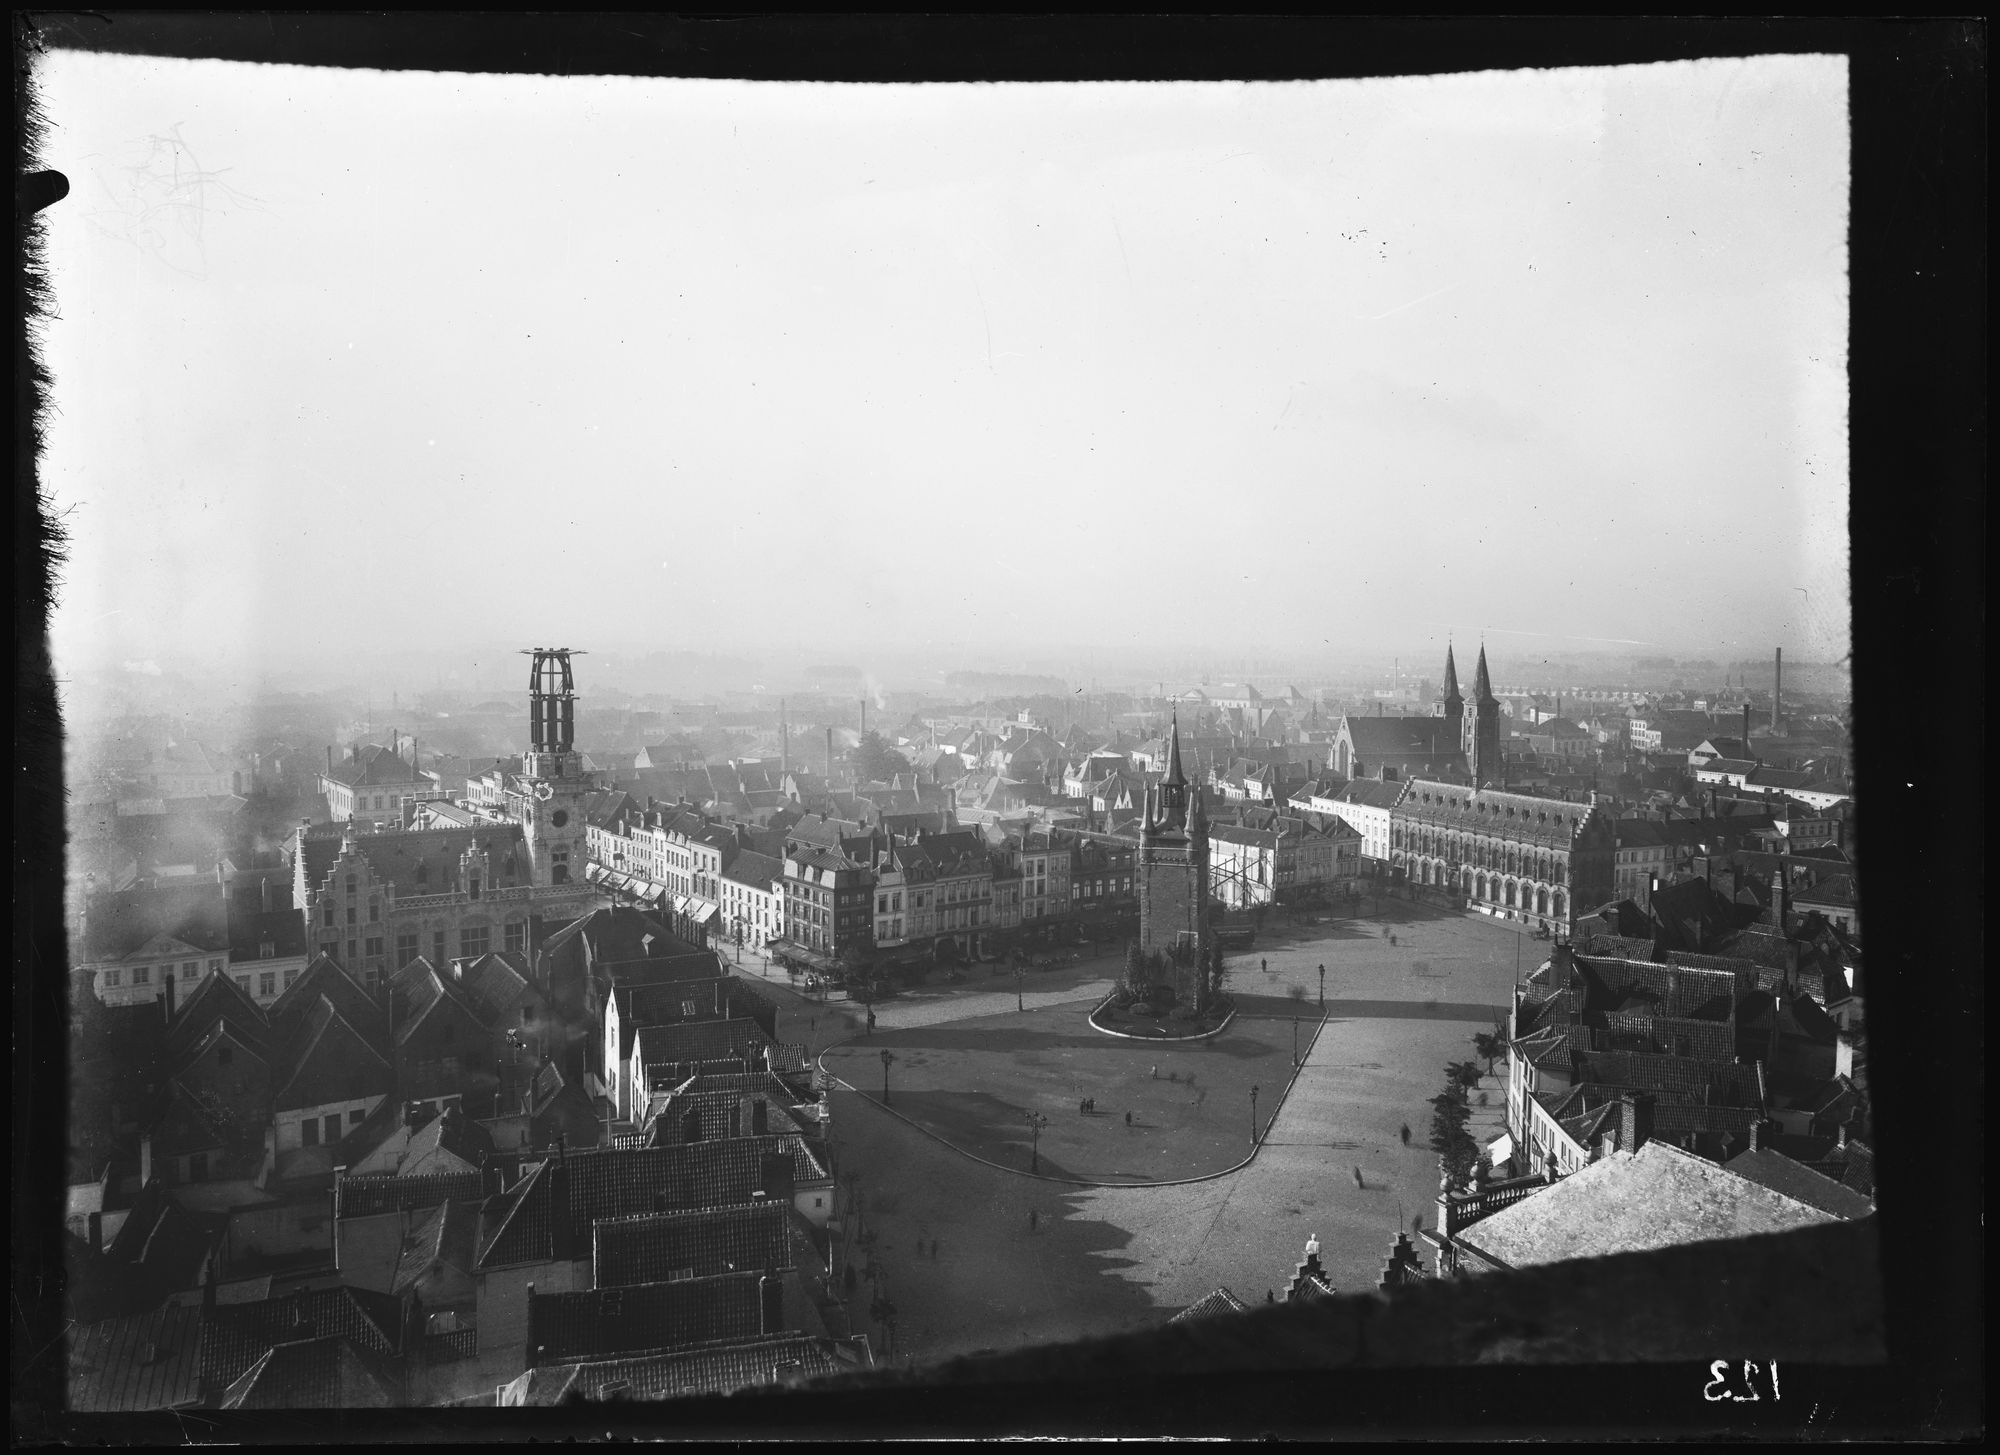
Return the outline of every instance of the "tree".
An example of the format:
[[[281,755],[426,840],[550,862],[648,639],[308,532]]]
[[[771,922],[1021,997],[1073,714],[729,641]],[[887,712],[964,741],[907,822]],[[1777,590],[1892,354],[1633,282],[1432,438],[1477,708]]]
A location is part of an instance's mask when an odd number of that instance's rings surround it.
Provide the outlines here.
[[[1503,1029],[1497,1026],[1493,1032],[1485,1032],[1474,1034],[1473,1043],[1476,1054],[1485,1060],[1486,1070],[1491,1073],[1495,1060],[1506,1053],[1507,1044]]]
[[[1218,941],[1212,941],[1209,947],[1209,962],[1206,968],[1206,1001],[1212,1005],[1220,1002],[1224,995],[1227,969],[1223,952]]]
[[[906,774],[912,771],[909,760],[893,748],[879,732],[871,729],[862,736],[854,749],[849,751],[848,760],[858,779],[864,782],[889,782],[898,774]]]
[[[1477,1086],[1482,1074],[1476,1063],[1468,1061],[1449,1063],[1447,1067],[1447,1075],[1452,1085],[1465,1090],[1469,1090]]]
[[[1429,1145],[1439,1156],[1449,1174],[1455,1182],[1468,1176],[1478,1157],[1478,1146],[1466,1129],[1469,1118],[1469,1110],[1463,1088],[1455,1085],[1431,1099],[1433,1114]]]

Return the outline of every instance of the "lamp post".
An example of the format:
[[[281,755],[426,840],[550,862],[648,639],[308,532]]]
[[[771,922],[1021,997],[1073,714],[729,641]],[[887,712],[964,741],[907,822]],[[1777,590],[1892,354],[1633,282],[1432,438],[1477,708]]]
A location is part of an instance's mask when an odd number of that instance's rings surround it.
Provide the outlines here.
[[[1325,984],[1326,968],[1322,962],[1318,967],[1319,981],[1319,1005],[1323,1012],[1325,1004]]]
[[[1254,1147],[1258,1141],[1258,1130],[1257,1101],[1260,1089],[1254,1084],[1250,1092],[1252,1114],[1251,1127],[1251,1139]]]
[[[884,1049],[880,1053],[884,1082],[884,1094],[883,1098],[885,1106],[889,1105],[890,1098],[889,1075],[889,1068],[894,1058],[890,1050]]]
[[[1015,968],[1017,987],[1017,1012],[1024,1011],[1023,988],[1024,968],[1017,964]]]
[[[1292,1055],[1292,1062],[1296,1071],[1299,1064],[1298,1039],[1298,1016],[1293,1016],[1292,1021],[1292,1036],[1293,1040]]]
[[[1038,1173],[1038,1148],[1039,1132],[1047,1123],[1047,1118],[1043,1115],[1031,1112],[1028,1117],[1031,1131],[1031,1173]]]

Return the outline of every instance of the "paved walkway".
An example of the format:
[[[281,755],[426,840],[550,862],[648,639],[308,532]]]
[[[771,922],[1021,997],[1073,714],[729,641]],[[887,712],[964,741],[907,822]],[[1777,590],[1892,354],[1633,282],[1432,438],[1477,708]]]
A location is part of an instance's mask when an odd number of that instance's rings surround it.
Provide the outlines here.
[[[1347,925],[1319,941],[1284,941],[1232,960],[1231,986],[1247,1016],[1317,1015],[1318,964],[1327,964],[1328,1023],[1249,1167],[1208,1181],[1169,1187],[1063,1188],[971,1162],[883,1113],[869,1094],[836,1092],[836,1125],[843,1172],[860,1174],[881,1260],[900,1310],[899,1347],[922,1359],[1154,1325],[1221,1284],[1253,1303],[1286,1284],[1309,1236],[1321,1238],[1323,1260],[1342,1293],[1372,1289],[1397,1232],[1419,1214],[1431,1225],[1437,1189],[1436,1157],[1428,1149],[1429,1098],[1442,1087],[1445,1063],[1474,1059],[1470,1037],[1504,1012],[1519,953],[1516,934],[1482,922],[1441,917],[1394,924],[1399,944]],[[940,987],[879,1005],[878,1029],[927,1026],[1015,1010],[1010,977],[1002,988]],[[1489,1105],[1475,1108],[1472,1131],[1483,1144],[1504,1121],[1505,1084],[1497,1075],[1481,1084]],[[1110,976],[1026,996],[1034,1006],[1094,999],[1112,984]],[[941,1235],[946,1251],[938,1260],[916,1250]],[[1310,1000],[1292,1000],[1291,985],[1303,986]]]

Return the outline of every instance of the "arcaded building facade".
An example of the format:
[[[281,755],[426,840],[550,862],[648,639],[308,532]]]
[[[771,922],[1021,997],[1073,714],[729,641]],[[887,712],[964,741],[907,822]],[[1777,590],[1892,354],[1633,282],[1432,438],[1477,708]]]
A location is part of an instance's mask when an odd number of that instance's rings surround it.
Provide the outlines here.
[[[1445,890],[1471,908],[1505,918],[1545,922],[1552,930],[1567,932],[1576,921],[1613,897],[1616,843],[1611,821],[1591,805],[1426,780],[1412,780],[1391,812],[1390,865],[1411,884]]]

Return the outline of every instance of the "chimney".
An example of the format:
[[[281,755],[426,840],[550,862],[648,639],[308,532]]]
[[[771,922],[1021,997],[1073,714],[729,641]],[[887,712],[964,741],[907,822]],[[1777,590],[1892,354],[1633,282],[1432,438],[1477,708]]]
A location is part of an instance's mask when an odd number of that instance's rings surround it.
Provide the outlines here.
[[[1743,742],[1745,755],[1748,756],[1750,752],[1751,708],[1746,698],[1743,709]]]
[[[164,997],[167,1019],[170,1023],[175,1014],[177,1001],[177,988],[173,972],[167,971],[164,975]]]
[[[1653,1099],[1649,1094],[1625,1092],[1620,1095],[1621,1110],[1618,1138],[1618,1151],[1635,1154],[1652,1136]]]
[[[768,1268],[759,1281],[761,1332],[769,1336],[784,1331],[784,1293],[782,1281],[775,1268]]]
[[[1775,652],[1774,673],[1774,688],[1771,723],[1774,734],[1780,729],[1782,681],[1782,647],[1778,647]]]
[[[766,1199],[791,1203],[795,1194],[792,1159],[789,1152],[781,1150],[777,1152],[765,1152],[760,1159],[760,1190]]]
[[[751,1125],[752,1135],[762,1136],[768,1134],[768,1107],[764,1099],[760,1097],[752,1104]]]

